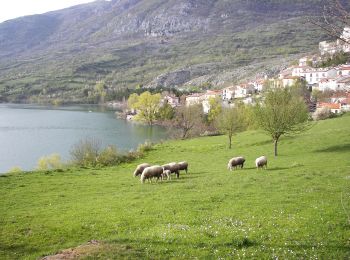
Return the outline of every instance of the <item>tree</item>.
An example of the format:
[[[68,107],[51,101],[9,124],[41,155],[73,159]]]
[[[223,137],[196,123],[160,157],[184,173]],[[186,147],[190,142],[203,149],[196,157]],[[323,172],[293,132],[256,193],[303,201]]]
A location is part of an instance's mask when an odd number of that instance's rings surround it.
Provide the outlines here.
[[[212,97],[210,98],[209,99],[209,103],[210,109],[208,115],[208,123],[210,123],[214,122],[217,117],[221,114],[222,110],[222,108],[221,103],[219,98],[216,98]]]
[[[146,91],[147,92],[143,92],[140,96],[136,97],[137,94],[131,94],[128,100],[128,105],[132,108],[136,110],[137,110],[137,114],[136,119],[138,120],[147,122],[147,124],[152,125],[156,119],[160,106],[161,95],[159,94],[153,94],[153,96],[150,92]]]
[[[135,105],[138,101],[139,99],[139,95],[136,93],[134,93],[130,95],[127,101],[127,104],[130,109],[134,109]]]
[[[103,81],[99,81],[101,82],[97,82],[94,89],[97,94],[99,97],[99,101],[100,103],[104,103],[104,100],[107,93],[106,93],[105,89],[105,85]]]
[[[329,35],[349,44],[350,41],[341,37],[344,27],[350,27],[350,13],[348,9],[348,4],[345,4],[346,1],[336,0],[329,0],[325,6],[324,6],[322,15],[317,17],[309,18],[308,21],[312,24],[321,29]]]
[[[296,93],[292,88],[288,87],[286,88],[270,88],[265,94],[262,104],[257,104],[255,111],[255,117],[259,126],[271,136],[274,142],[274,155],[278,156],[277,148],[279,139],[283,135],[295,134],[300,132],[306,130],[306,123],[308,119],[308,109],[302,97],[296,94]]]
[[[169,103],[165,102],[159,109],[159,111],[158,115],[159,119],[164,120],[169,120],[173,119],[175,115],[175,111],[174,109]]]
[[[232,136],[237,133],[241,132],[247,129],[248,124],[248,120],[247,115],[245,112],[245,108],[244,104],[235,104],[235,106],[233,107],[223,109],[223,110],[217,121],[217,125],[221,132],[227,135],[229,140],[229,149],[231,149],[232,145]]]
[[[177,109],[175,118],[173,122],[173,126],[177,128],[181,129],[181,138],[184,139],[188,137],[191,131],[193,131],[195,127],[200,125],[202,121],[203,112],[202,107],[201,105],[193,105],[191,106],[182,106]]]

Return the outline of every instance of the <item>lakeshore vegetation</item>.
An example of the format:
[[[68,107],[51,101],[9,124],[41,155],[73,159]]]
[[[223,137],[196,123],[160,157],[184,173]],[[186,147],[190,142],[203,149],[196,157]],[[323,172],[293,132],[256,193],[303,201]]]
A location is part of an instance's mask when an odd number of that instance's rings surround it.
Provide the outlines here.
[[[79,257],[89,259],[99,258],[103,259],[140,258],[165,259],[214,258],[272,258],[345,259],[350,257],[350,135],[350,115],[345,113],[342,117],[320,121],[312,128],[298,136],[281,138],[279,156],[274,158],[270,138],[261,131],[247,131],[238,133],[232,141],[232,149],[227,149],[227,136],[204,137],[187,140],[170,141],[157,145],[141,159],[113,167],[104,168],[68,169],[61,171],[49,171],[26,173],[12,173],[0,178],[1,195],[0,210],[0,259],[34,259],[55,254],[64,249],[73,248],[70,252],[79,251]],[[137,164],[144,162],[159,164],[186,159],[190,164],[189,173],[180,175],[180,179],[142,184],[131,175]],[[244,169],[231,172],[226,169],[228,159],[241,154],[247,159]],[[265,154],[269,159],[268,170],[257,170],[254,165],[254,159]]]

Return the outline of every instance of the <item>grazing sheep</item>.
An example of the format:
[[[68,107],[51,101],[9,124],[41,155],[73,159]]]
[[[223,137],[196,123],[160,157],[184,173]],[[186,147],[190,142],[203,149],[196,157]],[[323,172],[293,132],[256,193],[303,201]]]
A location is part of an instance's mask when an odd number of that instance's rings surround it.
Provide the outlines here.
[[[166,179],[165,178],[168,180],[171,180],[171,171],[169,170],[164,170],[162,174],[162,179]]]
[[[245,158],[241,156],[237,157],[234,157],[229,160],[227,167],[231,172],[232,170],[233,169],[238,167],[236,166],[240,166],[242,169],[244,166]]]
[[[155,166],[151,166],[144,169],[141,175],[141,183],[144,183],[146,179],[152,180],[150,179],[154,178],[158,178],[157,179],[161,178],[164,170],[162,166],[156,165]]]
[[[262,156],[260,157],[255,160],[255,164],[258,169],[261,168],[263,168],[265,166],[266,169],[267,167],[267,158],[266,156]]]
[[[179,167],[179,172],[181,170],[185,170],[187,175],[188,171],[188,162],[184,161],[182,162],[180,162],[178,163]]]
[[[133,176],[134,174],[134,178],[135,177],[142,174],[143,170],[146,168],[151,166],[151,165],[147,163],[143,163],[139,165],[138,165],[135,171],[134,172]]]
[[[171,173],[175,173],[178,179],[179,177],[179,164],[175,163],[177,162],[173,162],[171,163],[170,163],[163,165],[164,170],[170,170]]]

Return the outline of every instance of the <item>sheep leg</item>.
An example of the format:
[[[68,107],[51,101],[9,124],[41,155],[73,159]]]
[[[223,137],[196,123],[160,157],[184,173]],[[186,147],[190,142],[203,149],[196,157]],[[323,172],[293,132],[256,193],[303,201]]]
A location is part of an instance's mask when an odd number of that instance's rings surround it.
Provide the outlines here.
[[[178,179],[179,177],[179,171],[176,171],[175,173],[177,177]]]

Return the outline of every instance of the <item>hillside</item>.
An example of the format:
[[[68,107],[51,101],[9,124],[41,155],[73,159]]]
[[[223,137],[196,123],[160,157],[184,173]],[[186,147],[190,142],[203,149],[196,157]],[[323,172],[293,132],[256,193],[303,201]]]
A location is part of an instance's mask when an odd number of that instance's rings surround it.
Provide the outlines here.
[[[273,147],[268,137],[260,132],[245,132],[236,136],[232,150],[227,149],[225,136],[199,138],[185,141],[171,141],[160,144],[142,160],[132,163],[104,169],[69,170],[62,172],[20,174],[0,177],[1,196],[0,211],[0,259],[36,259],[41,256],[54,254],[63,249],[86,245],[66,254],[79,253],[81,257],[106,259],[137,258],[168,259],[172,258],[229,259],[251,258],[260,259],[348,259],[350,255],[350,225],[349,221],[350,197],[349,155],[350,151],[350,115],[339,118],[322,121],[307,132],[296,137],[282,138],[280,148],[280,156],[273,159]],[[158,164],[186,159],[190,162],[189,174],[182,174],[178,180],[141,184],[138,179],[131,176],[136,165],[143,161]],[[227,160],[235,155],[243,155],[248,159],[244,169],[230,172],[226,168]],[[263,153],[269,157],[269,169],[256,171],[253,160]]]
[[[104,80],[109,89],[110,98],[117,89],[132,88],[139,84],[149,87],[163,86],[168,87],[207,84],[221,86],[260,72],[273,73],[300,54],[316,50],[319,41],[326,38],[323,34],[305,23],[305,16],[318,14],[323,0],[304,1],[250,0],[218,0],[214,1],[202,0],[115,0],[111,1],[99,1],[41,15],[28,16],[0,23],[0,101],[27,101],[30,96],[34,102],[38,97],[63,99],[72,102],[91,102],[89,94],[98,80]]]

